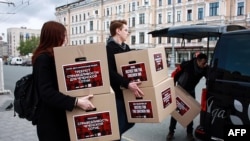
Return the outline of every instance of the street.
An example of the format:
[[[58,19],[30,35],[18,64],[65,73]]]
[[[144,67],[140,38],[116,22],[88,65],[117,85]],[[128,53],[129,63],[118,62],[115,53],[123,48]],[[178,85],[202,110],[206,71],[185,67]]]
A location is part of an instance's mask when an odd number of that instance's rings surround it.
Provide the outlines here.
[[[29,140],[36,141],[37,139],[36,134],[36,130],[35,126],[32,126],[30,122],[26,121],[25,119],[21,119],[17,117],[13,117],[13,109],[10,111],[3,111],[3,107],[10,103],[13,99],[13,94],[15,83],[21,77],[26,74],[31,73],[33,67],[21,66],[14,66],[4,65],[3,67],[4,73],[4,77],[5,89],[10,90],[12,93],[7,97],[0,96],[0,107],[2,107],[0,119],[0,140],[6,141],[10,141],[14,140],[23,141]],[[168,131],[170,116],[168,116],[165,120],[160,123],[138,123],[132,128],[125,133],[122,138],[122,141],[165,141]],[[176,130],[175,137],[174,141],[186,141],[186,129],[179,124],[177,124]],[[201,91],[205,84],[204,77],[196,87],[196,93],[197,101],[201,102],[200,101],[200,97]],[[198,115],[194,120],[194,129],[198,125],[199,119]],[[173,71],[169,68],[169,74]]]

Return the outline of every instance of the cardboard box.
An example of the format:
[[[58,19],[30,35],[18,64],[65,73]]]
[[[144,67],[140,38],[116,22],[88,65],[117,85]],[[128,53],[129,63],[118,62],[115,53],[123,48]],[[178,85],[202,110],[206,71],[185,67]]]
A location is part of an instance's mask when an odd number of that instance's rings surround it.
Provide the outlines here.
[[[104,43],[96,43],[94,44],[89,44],[78,46],[72,46],[58,47],[54,48],[55,59],[57,75],[59,87],[59,90],[63,93],[67,95],[74,96],[82,96],[90,94],[100,94],[109,93],[110,91],[109,73],[108,72],[107,57],[105,45]]]
[[[175,95],[174,84],[173,79],[170,77],[153,87],[145,87],[140,89],[144,92],[144,97],[141,99],[136,99],[133,93],[128,89],[124,89],[123,92],[126,109],[127,116],[128,118],[128,122],[137,123],[158,123],[165,119],[171,113],[175,110],[176,106]]]
[[[83,140],[90,141],[94,141],[101,140],[99,141],[108,140],[116,140],[120,139],[119,127],[118,123],[116,106],[115,97],[114,93],[107,93],[109,94],[94,95],[94,96],[91,100],[94,105],[95,105],[96,109],[96,111],[91,111],[87,112],[81,109],[77,108],[75,109],[71,112],[66,112],[71,141]]]
[[[143,82],[142,83],[139,87],[152,87],[164,80],[168,77],[168,70],[166,61],[166,57],[165,48],[161,47],[157,48],[150,48],[146,49],[127,52],[123,53],[115,54],[115,57],[117,68],[118,73],[122,75],[123,77],[127,78],[131,81],[135,81],[139,79]]]
[[[199,102],[194,99],[191,95],[180,86],[175,86],[176,100],[177,107],[176,110],[171,113],[171,114],[178,122],[179,123],[184,127],[185,127],[199,114],[201,109],[200,104]]]

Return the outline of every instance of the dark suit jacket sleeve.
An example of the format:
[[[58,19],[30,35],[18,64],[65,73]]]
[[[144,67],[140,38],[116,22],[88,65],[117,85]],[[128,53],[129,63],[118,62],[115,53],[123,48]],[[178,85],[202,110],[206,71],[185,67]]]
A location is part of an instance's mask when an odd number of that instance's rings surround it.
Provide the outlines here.
[[[34,73],[36,86],[39,94],[40,94],[41,99],[44,103],[57,108],[66,110],[71,111],[73,110],[75,102],[75,97],[71,97],[63,94],[59,92],[58,87],[56,72],[55,67],[54,60],[53,58],[48,56],[49,55],[42,54],[44,55],[41,55],[37,58],[35,63],[33,67],[34,67],[33,71]]]
[[[117,71],[117,69],[115,59],[115,55],[118,49],[119,49],[118,47],[110,46],[107,45],[107,56],[108,60],[109,72],[111,85],[114,84],[119,85],[123,87],[128,88],[129,80],[126,79],[121,76]]]

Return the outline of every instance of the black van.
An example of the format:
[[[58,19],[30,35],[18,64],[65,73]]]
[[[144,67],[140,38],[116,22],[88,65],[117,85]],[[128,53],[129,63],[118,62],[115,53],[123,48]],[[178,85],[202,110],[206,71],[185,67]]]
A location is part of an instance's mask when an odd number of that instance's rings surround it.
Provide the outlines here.
[[[202,92],[201,105],[202,105],[200,117],[200,125],[196,128],[195,132],[195,136],[199,139],[209,141],[213,140],[217,140],[221,141],[225,140],[224,132],[228,126],[241,125],[250,125],[250,30],[239,30],[237,31],[228,32],[222,34],[216,45],[213,56],[211,60],[206,83],[206,88]]]

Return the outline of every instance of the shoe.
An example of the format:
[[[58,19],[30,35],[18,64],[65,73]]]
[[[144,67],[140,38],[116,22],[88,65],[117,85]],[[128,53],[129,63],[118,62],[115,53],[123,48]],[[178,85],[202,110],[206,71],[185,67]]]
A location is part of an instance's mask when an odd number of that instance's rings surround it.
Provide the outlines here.
[[[188,141],[195,141],[195,139],[193,135],[194,134],[188,133],[187,136]]]
[[[167,136],[166,141],[172,140],[174,137],[174,132],[169,132]]]

